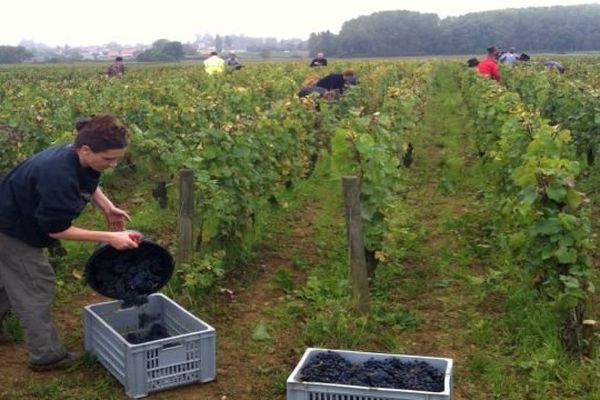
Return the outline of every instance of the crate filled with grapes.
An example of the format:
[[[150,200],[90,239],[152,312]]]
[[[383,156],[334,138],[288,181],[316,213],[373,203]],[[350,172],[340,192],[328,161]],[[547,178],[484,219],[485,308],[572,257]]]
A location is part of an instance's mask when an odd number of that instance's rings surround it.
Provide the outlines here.
[[[364,400],[452,400],[452,374],[453,360],[448,358],[425,357],[421,356],[308,348],[287,381],[287,400],[334,400],[341,399]]]

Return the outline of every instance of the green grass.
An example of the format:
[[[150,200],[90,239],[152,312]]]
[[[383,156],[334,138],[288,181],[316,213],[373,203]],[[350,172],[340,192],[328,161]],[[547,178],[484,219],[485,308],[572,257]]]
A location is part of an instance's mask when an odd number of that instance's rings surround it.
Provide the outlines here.
[[[8,314],[3,321],[3,326],[6,331],[15,342],[19,343],[23,343],[24,339],[24,335],[20,325],[19,321],[16,316],[11,310]]]

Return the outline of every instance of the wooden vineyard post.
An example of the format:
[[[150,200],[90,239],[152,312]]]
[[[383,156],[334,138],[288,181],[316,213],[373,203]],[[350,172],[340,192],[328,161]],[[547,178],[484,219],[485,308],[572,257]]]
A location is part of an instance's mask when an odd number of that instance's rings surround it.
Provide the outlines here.
[[[594,353],[594,349],[596,342],[596,332],[595,332],[597,324],[596,320],[588,320],[582,320],[583,330],[584,348],[583,355],[589,358],[592,358]]]
[[[361,217],[360,198],[360,179],[355,176],[346,176],[342,178],[343,192],[349,253],[349,279],[351,287],[353,304],[359,314],[366,315],[369,311],[369,295],[367,267],[364,246]]]
[[[194,248],[193,247],[193,226],[192,222],[194,199],[194,174],[192,170],[188,169],[181,169],[179,173],[179,196],[178,235],[178,261],[185,263],[191,263],[193,259]]]

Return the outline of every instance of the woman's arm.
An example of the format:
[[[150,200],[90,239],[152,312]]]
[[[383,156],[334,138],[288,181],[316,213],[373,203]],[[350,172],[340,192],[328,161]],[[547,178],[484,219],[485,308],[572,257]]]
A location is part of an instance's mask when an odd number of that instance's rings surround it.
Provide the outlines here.
[[[54,233],[50,233],[49,236],[55,239],[82,241],[107,242],[113,247],[120,250],[125,249],[137,248],[138,246],[139,235],[133,232],[125,231],[114,232],[104,231],[98,231],[79,228],[74,226],[71,226],[62,232]]]

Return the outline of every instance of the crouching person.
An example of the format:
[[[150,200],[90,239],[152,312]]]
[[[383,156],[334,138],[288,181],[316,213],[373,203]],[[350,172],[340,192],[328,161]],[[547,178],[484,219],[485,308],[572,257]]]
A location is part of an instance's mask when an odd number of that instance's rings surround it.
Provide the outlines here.
[[[357,78],[352,70],[345,70],[342,74],[334,73],[328,75],[320,79],[312,77],[307,78],[304,82],[302,87],[298,93],[298,97],[305,97],[313,93],[317,93],[318,96],[329,100],[335,100],[339,98],[342,93],[346,90],[349,85],[355,85],[358,83]]]
[[[109,114],[103,114],[78,121],[76,125],[77,134],[73,143],[54,146],[32,156],[15,167],[0,183],[0,339],[10,340],[2,327],[2,322],[11,308],[16,315],[22,326],[29,355],[29,365],[32,370],[38,371],[67,366],[78,359],[77,353],[68,352],[63,345],[53,321],[51,312],[55,285],[55,274],[42,249],[50,246],[58,240],[69,240],[106,242],[118,249],[136,248],[139,244],[124,230],[128,214],[114,205],[103,193],[98,185],[101,172],[117,165],[119,159],[124,155],[127,144],[126,127]],[[72,225],[72,221],[78,216],[89,200],[102,210],[111,229],[118,231],[98,231],[79,228]]]

